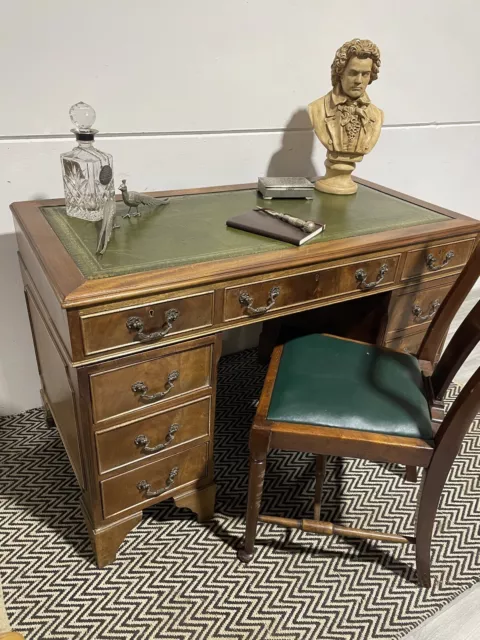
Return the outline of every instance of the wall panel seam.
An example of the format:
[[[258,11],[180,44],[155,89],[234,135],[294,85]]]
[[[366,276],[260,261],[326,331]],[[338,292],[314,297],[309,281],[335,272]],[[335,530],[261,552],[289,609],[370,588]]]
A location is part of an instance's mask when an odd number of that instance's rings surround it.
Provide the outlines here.
[[[286,130],[290,133],[296,133],[311,132],[310,128],[279,128],[265,129],[259,128],[257,129],[234,129],[216,130],[143,132],[99,133],[95,138],[112,139],[122,139],[165,138],[176,137],[181,138],[212,137],[273,134],[283,134]],[[464,122],[423,123],[387,124],[383,126],[383,130],[396,130],[417,128],[428,129],[450,128],[480,125],[480,121],[466,121]],[[0,136],[0,142],[9,144],[23,142],[73,140],[72,134],[24,134],[26,135]]]

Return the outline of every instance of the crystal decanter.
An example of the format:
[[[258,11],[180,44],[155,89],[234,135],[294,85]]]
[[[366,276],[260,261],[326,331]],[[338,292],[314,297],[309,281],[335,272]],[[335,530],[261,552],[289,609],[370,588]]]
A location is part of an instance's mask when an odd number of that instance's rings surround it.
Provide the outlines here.
[[[79,102],[71,107],[69,114],[75,128],[70,130],[75,134],[78,144],[72,151],[62,154],[61,158],[65,195],[66,213],[70,216],[90,221],[102,220],[104,207],[107,202],[115,200],[115,193],[113,175],[113,160],[111,155],[97,149],[93,146],[94,138],[97,130],[91,128],[95,121],[96,115],[94,109],[83,102]]]

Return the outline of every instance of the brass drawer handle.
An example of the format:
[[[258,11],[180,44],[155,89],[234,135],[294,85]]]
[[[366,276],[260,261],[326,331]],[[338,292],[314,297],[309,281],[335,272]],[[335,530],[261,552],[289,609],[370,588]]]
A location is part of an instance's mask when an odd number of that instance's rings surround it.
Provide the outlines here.
[[[413,306],[412,313],[416,321],[423,321],[430,320],[435,314],[439,307],[441,303],[439,299],[435,299],[430,306],[430,310],[426,314],[422,315],[422,310],[420,306],[416,304]]]
[[[142,447],[144,453],[148,454],[155,453],[162,450],[172,443],[174,439],[176,433],[181,425],[175,423],[169,426],[169,430],[164,442],[154,446],[150,446],[150,442],[147,436],[143,435],[138,435],[134,441],[135,445]]]
[[[169,333],[169,332],[173,327],[173,322],[179,317],[180,313],[177,309],[170,309],[165,312],[165,322],[161,330],[150,333],[144,333],[144,324],[140,317],[135,316],[129,317],[126,323],[127,329],[131,331],[133,330],[137,332],[134,338],[134,340],[144,343],[154,341],[162,338]]]
[[[428,268],[433,271],[436,271],[446,266],[455,256],[454,251],[450,250],[445,256],[441,264],[435,265],[437,258],[432,254],[428,254],[426,258],[426,263]]]
[[[180,374],[179,371],[175,370],[170,373],[167,378],[165,385],[165,391],[154,393],[156,394],[148,394],[148,386],[144,382],[140,381],[133,384],[131,388],[134,393],[140,393],[139,399],[145,402],[153,402],[164,397],[171,391],[174,386],[174,382],[178,379]]]
[[[165,487],[157,490],[151,490],[151,485],[145,480],[143,480],[137,484],[137,487],[140,492],[145,492],[145,496],[148,498],[156,497],[160,495],[169,490],[169,489],[174,482],[179,471],[179,467],[175,467],[170,471]]]
[[[251,316],[256,316],[264,314],[275,305],[276,299],[280,293],[280,286],[274,286],[269,292],[266,306],[256,307],[252,306],[253,302],[253,298],[246,292],[240,293],[239,298],[239,302],[241,306],[246,307],[247,314]]]
[[[364,269],[360,269],[355,272],[355,278],[359,283],[361,289],[366,290],[370,290],[374,288],[383,281],[385,275],[388,271],[388,266],[385,262],[384,264],[382,264],[378,274],[376,280],[369,283],[366,282],[368,276]]]

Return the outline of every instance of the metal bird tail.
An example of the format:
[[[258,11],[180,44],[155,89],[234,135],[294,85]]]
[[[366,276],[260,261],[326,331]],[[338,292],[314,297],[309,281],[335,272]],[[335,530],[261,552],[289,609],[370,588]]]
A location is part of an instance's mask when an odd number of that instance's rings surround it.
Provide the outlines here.
[[[140,198],[142,204],[152,206],[154,207],[166,204],[169,202],[169,198],[155,198],[147,195],[141,194]]]
[[[100,232],[96,253],[102,255],[104,254],[112,234],[116,211],[116,205],[115,201],[107,201],[104,206],[102,226]]]

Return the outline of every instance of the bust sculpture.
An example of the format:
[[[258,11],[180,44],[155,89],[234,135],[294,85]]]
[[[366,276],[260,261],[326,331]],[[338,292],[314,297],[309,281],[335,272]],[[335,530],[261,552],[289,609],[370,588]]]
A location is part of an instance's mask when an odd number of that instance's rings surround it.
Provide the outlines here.
[[[331,67],[331,77],[333,89],[326,95],[311,103],[308,108],[310,119],[317,137],[327,149],[326,174],[316,182],[315,187],[320,191],[335,194],[354,194],[358,188],[351,176],[357,162],[361,161],[364,155],[370,152],[378,140],[383,122],[383,111],[371,103],[366,91],[367,86],[378,78],[380,63],[380,51],[374,43],[368,40],[355,39],[345,43],[337,52]]]

